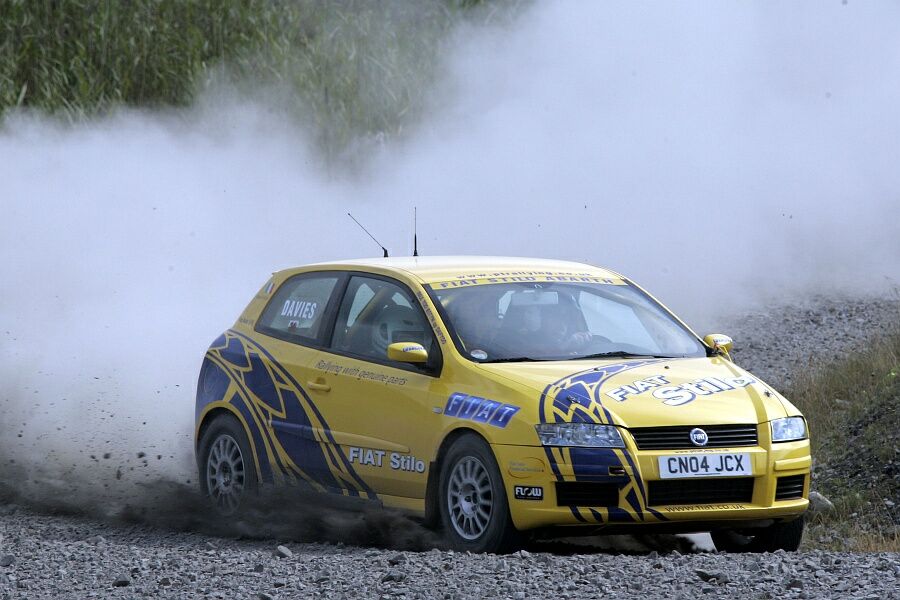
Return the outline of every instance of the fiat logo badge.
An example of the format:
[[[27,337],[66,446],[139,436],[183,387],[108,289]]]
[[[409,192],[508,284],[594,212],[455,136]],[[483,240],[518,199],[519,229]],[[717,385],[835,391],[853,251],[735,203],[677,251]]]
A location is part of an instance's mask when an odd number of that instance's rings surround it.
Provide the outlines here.
[[[698,428],[695,428],[690,431],[689,436],[692,443],[696,446],[706,446],[709,440],[708,434],[702,429]]]

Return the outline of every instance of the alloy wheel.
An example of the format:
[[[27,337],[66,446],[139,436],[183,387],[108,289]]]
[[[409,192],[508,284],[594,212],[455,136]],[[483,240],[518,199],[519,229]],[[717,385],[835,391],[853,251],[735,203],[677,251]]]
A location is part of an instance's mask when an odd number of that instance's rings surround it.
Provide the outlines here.
[[[224,433],[218,437],[212,445],[207,461],[207,488],[212,499],[218,510],[223,514],[228,515],[232,514],[237,510],[245,485],[244,461],[239,444],[234,438]]]
[[[451,523],[457,533],[466,540],[476,540],[483,535],[489,524],[493,508],[493,494],[490,476],[482,461],[472,456],[466,456],[456,463],[450,475],[447,488],[447,503]]]

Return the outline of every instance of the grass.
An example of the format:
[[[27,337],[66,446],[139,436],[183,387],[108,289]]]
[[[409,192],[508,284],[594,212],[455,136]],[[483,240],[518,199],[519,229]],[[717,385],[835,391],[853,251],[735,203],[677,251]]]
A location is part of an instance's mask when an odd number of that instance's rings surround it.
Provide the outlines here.
[[[437,76],[445,38],[460,22],[488,23],[509,12],[499,10],[519,3],[515,0],[401,0],[386,2],[359,0],[21,0],[0,0],[0,118],[14,109],[34,109],[76,121],[107,113],[121,106],[149,108],[190,106],[202,92],[223,83],[254,96],[265,90],[287,100],[293,114],[312,128],[319,144],[329,157],[341,154],[357,140],[398,135],[421,115],[431,81]]]
[[[796,384],[789,398],[803,411],[809,422],[815,463],[813,487],[835,504],[834,512],[812,516],[809,522],[806,546],[840,550],[867,551],[900,551],[900,442],[900,329],[873,341],[870,346],[845,360],[812,373]]]

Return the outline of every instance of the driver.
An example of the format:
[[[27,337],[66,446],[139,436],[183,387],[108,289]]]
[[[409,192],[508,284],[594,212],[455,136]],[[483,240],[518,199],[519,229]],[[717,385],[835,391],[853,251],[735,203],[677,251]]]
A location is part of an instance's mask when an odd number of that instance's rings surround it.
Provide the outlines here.
[[[540,307],[536,305],[527,305],[519,308],[515,318],[515,324],[512,329],[506,332],[505,345],[512,352],[533,358],[546,358],[554,355],[574,353],[585,348],[593,339],[589,332],[577,330],[566,317],[561,307]]]
[[[485,359],[491,351],[496,334],[501,324],[497,311],[492,302],[481,298],[476,295],[458,297],[448,308],[457,333],[467,351],[471,354],[479,351],[484,354]]]
[[[543,316],[540,331],[548,342],[548,346],[558,348],[562,353],[576,352],[585,348],[592,340],[591,334],[587,331],[575,331],[563,314],[559,311],[549,311]]]

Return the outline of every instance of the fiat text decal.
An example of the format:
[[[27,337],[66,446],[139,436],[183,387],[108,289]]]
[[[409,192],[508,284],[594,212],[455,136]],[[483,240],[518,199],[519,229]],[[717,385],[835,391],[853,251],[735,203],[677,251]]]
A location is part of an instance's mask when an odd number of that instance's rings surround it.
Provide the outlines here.
[[[726,377],[708,377],[680,384],[671,384],[665,376],[657,375],[634,381],[630,384],[617,387],[607,391],[606,395],[619,402],[624,402],[629,396],[637,395],[652,389],[652,396],[663,401],[663,405],[678,406],[691,402],[699,396],[704,396],[745,387],[757,381],[748,376],[730,378]]]

